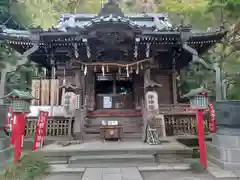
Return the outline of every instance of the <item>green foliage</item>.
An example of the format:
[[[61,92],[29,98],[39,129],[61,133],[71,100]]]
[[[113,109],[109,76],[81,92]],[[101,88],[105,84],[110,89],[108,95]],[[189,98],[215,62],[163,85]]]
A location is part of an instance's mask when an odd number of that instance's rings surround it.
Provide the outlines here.
[[[144,1],[140,0],[128,0],[119,2],[124,12],[137,13],[142,11],[144,5],[148,5],[157,12],[167,12],[173,24],[178,24],[183,22],[186,24],[191,24],[195,30],[202,30],[206,31],[207,28],[212,27],[214,28],[219,27],[223,20],[226,20],[225,26],[227,29],[233,26],[239,21],[240,13],[240,0],[169,0],[150,0]],[[90,0],[24,0],[12,1],[9,9],[9,0],[2,0],[0,3],[0,22],[4,22],[11,16],[13,21],[20,22],[22,26],[33,27],[51,28],[56,25],[61,13],[98,13],[101,7],[101,3],[108,1]],[[239,78],[234,75],[239,71],[240,67],[239,50],[240,48],[239,41],[232,40],[240,37],[235,34],[234,37],[224,39],[223,43],[213,47],[212,52],[205,54],[204,57],[208,62],[208,63],[219,62],[224,71],[230,74],[226,79],[228,90],[229,88],[229,97],[240,99],[238,96],[240,92],[238,83],[240,83]],[[192,89],[203,85],[210,90],[215,91],[215,87],[214,80],[215,76],[213,72],[209,72],[199,65],[191,65],[181,72],[181,76],[179,84],[183,93],[185,93]],[[8,50],[2,50],[6,47],[0,49],[1,53],[0,55],[2,61],[14,64],[14,60],[9,60],[13,57],[8,55]]]
[[[43,161],[43,156],[38,152],[32,152],[30,153],[25,155],[20,159],[18,163],[12,164],[6,171],[4,177],[5,175],[5,180],[39,180],[49,169],[49,164]]]
[[[201,173],[205,172],[205,170],[201,164],[198,158],[197,160],[195,159],[191,161],[190,166],[190,170],[195,173]]]

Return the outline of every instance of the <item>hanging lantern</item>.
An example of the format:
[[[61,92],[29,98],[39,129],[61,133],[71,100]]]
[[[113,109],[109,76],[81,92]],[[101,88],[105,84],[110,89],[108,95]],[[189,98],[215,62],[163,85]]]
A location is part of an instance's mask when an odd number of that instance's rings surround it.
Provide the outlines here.
[[[85,66],[84,71],[84,75],[88,74],[87,73],[87,66]]]
[[[75,58],[78,58],[79,56],[78,50],[78,46],[76,42],[74,45],[74,50]]]
[[[55,79],[56,77],[56,68],[54,66],[52,69],[52,79]]]
[[[131,65],[130,70],[131,75],[133,72],[133,67]]]
[[[121,74],[121,67],[118,67],[118,74]]]
[[[141,70],[143,70],[143,65],[141,63],[140,66]]]
[[[105,69],[103,65],[101,69],[102,69],[102,76],[105,76]]]
[[[109,72],[109,66],[107,64],[106,68],[106,72]]]
[[[81,66],[81,71],[83,71],[84,70],[84,66],[82,64]]]
[[[97,71],[97,67],[95,65],[94,67],[94,72],[96,72]]]
[[[136,74],[139,74],[139,64],[137,62]]]
[[[126,67],[127,77],[129,77],[129,71],[128,64]]]

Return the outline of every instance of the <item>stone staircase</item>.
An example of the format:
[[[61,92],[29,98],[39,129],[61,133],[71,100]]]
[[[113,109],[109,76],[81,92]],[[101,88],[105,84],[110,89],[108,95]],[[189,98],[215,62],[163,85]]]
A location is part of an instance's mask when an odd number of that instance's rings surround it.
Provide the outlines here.
[[[160,164],[165,163],[185,163],[187,159],[191,158],[193,150],[181,144],[175,140],[170,140],[163,143],[159,145],[149,145],[144,143],[140,141],[108,142],[94,141],[87,141],[82,144],[63,147],[56,144],[52,144],[47,146],[41,150],[44,155],[46,160],[52,164],[64,164],[70,168],[79,168],[102,167],[155,167]]]
[[[100,138],[100,127],[103,120],[118,120],[119,124],[123,126],[124,136],[124,140],[136,140],[141,138],[142,126],[143,122],[142,121],[142,116],[140,112],[132,110],[98,110],[91,113],[89,113],[85,121],[84,128],[84,134],[85,132],[84,139],[87,140],[92,140],[90,139],[96,140]]]
[[[127,167],[144,166],[152,166],[156,165],[154,157],[152,154],[104,154],[100,154],[98,155],[82,155],[74,156],[70,157],[68,163],[68,167],[74,168],[75,167],[87,168],[92,167]]]

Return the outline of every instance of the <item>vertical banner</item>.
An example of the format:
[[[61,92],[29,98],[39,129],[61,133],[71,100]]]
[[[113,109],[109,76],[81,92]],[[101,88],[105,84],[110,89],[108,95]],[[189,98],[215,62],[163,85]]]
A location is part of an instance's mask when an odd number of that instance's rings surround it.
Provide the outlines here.
[[[21,157],[23,144],[24,133],[25,127],[26,117],[26,113],[14,113],[13,115],[12,132],[12,136],[14,140],[13,142],[14,144],[14,162],[18,161]]]
[[[35,133],[34,137],[33,150],[35,150],[41,148],[43,144],[44,137],[46,134],[46,128],[47,124],[48,112],[44,111],[39,111],[39,115],[38,119],[36,123]]]
[[[206,148],[204,134],[204,125],[203,114],[203,110],[199,109],[197,112],[197,127],[198,137],[198,141],[200,153],[200,162],[204,169],[208,168],[207,167],[207,163]]]
[[[216,133],[216,124],[215,113],[213,104],[209,104],[210,119],[209,124],[209,128],[210,132],[215,133]]]

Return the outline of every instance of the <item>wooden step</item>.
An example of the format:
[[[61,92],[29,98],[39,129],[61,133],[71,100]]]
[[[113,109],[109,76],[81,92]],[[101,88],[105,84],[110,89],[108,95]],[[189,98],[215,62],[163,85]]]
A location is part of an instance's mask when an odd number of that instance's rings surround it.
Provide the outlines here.
[[[141,116],[141,112],[140,111],[125,109],[101,109],[88,113],[89,118],[90,117],[107,117],[111,116],[109,117],[115,116],[113,117],[119,116],[117,117],[133,116]]]
[[[109,117],[101,117],[103,116],[97,117],[91,117],[93,116],[86,118],[84,125],[84,132],[88,134],[98,134],[100,133],[100,129],[102,122],[102,121],[106,120],[107,121],[112,121],[116,120],[120,123],[119,124],[123,126],[123,129],[124,133],[139,133],[142,131],[143,121],[141,116],[127,116],[123,117],[119,116]]]
[[[84,131],[84,132],[89,134],[90,133],[96,134],[100,134],[100,125],[98,126],[90,126],[86,128],[85,126]],[[140,133],[142,130],[142,128],[138,127],[124,127],[123,129],[124,133]]]
[[[85,124],[94,124],[101,125],[102,123],[102,121],[112,121],[116,120],[120,123],[119,124],[124,126],[125,125],[130,125],[128,126],[134,125],[139,126],[137,125],[142,125],[143,123],[142,117],[90,117],[92,118],[88,118],[85,120]]]

